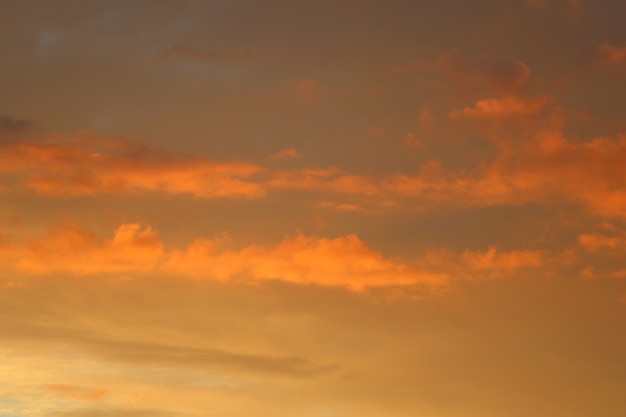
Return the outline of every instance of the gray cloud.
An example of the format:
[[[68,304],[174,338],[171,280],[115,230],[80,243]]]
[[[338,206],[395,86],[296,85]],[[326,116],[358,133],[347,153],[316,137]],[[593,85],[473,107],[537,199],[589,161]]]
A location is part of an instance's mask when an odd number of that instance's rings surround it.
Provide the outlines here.
[[[0,115],[0,137],[11,134],[18,133],[31,129],[34,125],[31,121],[27,120],[14,118],[10,116]]]

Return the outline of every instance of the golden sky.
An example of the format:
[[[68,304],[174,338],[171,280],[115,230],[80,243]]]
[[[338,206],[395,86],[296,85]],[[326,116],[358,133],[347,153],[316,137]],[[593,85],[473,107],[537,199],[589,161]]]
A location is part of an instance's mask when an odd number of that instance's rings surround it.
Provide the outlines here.
[[[619,0],[256,0],[4,0],[0,2],[0,417],[623,417],[626,404],[626,2]]]

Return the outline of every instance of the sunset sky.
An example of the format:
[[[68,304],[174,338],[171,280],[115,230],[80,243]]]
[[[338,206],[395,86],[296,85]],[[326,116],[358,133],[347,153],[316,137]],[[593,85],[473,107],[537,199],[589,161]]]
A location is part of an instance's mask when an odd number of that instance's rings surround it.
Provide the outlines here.
[[[0,417],[624,417],[626,405],[626,1],[613,0],[0,0]]]

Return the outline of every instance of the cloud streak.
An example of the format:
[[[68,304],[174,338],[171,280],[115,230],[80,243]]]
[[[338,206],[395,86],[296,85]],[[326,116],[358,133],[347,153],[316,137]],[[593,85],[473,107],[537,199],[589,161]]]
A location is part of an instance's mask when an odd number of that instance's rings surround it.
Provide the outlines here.
[[[101,140],[92,138],[87,135],[79,135],[75,138],[52,138],[45,142],[9,142],[0,147],[0,173],[9,176],[21,186],[39,193],[52,195],[65,194],[73,196],[116,193],[123,194],[142,192],[161,192],[169,194],[187,194],[202,198],[222,198],[226,197],[257,198],[266,194],[258,184],[246,180],[263,169],[255,164],[240,162],[229,162],[215,163],[204,158],[172,156],[128,141],[118,140]]]
[[[43,238],[27,240],[5,248],[0,263],[19,272],[33,275],[70,274],[76,276],[103,275],[140,275],[148,273],[157,273],[172,276],[228,282],[252,283],[270,280],[281,281],[299,285],[314,285],[346,288],[355,291],[376,287],[423,285],[430,287],[445,285],[448,277],[444,274],[417,270],[400,258],[387,258],[369,247],[354,234],[335,238],[325,238],[301,235],[286,237],[279,245],[267,247],[252,245],[237,249],[229,248],[222,239],[197,239],[184,248],[166,251],[157,234],[149,227],[142,228],[137,224],[123,224],[116,229],[112,239],[101,238],[70,223],[55,230]]]

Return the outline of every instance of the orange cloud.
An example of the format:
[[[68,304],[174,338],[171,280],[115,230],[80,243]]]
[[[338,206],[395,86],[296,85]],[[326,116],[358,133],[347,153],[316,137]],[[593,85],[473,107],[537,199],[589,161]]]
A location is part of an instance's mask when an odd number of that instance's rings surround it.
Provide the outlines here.
[[[590,265],[590,266],[585,267],[580,273],[581,277],[587,280],[594,280],[598,278],[598,276],[596,272],[594,267]]]
[[[419,139],[418,138],[416,134],[411,132],[406,134],[403,139],[403,143],[409,148],[414,149],[416,150],[421,149],[424,147],[424,142]]]
[[[154,270],[164,251],[163,245],[158,236],[150,227],[142,228],[137,224],[123,224],[116,229],[112,239],[101,238],[74,225],[70,224],[58,228],[42,239],[32,240],[24,242],[16,248],[15,266],[20,271],[35,274],[46,274],[58,272],[69,273],[75,275],[90,275],[106,273],[146,273]]]
[[[280,159],[293,158],[300,157],[301,155],[297,150],[293,148],[289,148],[281,151],[271,156],[271,159]]]
[[[615,138],[597,138],[584,142],[574,142],[567,139],[558,131],[546,130],[540,132],[531,140],[518,143],[503,144],[502,148],[492,163],[473,172],[462,170],[450,172],[434,161],[428,162],[418,176],[400,174],[386,179],[382,185],[386,191],[411,198],[421,197],[432,203],[447,201],[476,205],[519,204],[530,201],[547,202],[560,200],[584,204],[594,212],[601,215],[622,217],[626,216],[626,174],[623,169],[626,164],[626,136]]]
[[[549,103],[545,97],[541,97],[534,99],[523,99],[514,96],[510,96],[502,99],[495,98],[491,98],[478,101],[474,107],[467,107],[462,110],[449,113],[449,117],[455,119],[475,119],[480,120],[535,116],[545,111]]]
[[[165,275],[248,283],[266,280],[275,280],[307,285],[336,286],[358,291],[371,287],[400,286],[423,284],[431,286],[445,285],[447,275],[416,270],[400,258],[387,258],[370,248],[355,235],[333,238],[324,238],[299,235],[287,238],[275,247],[252,245],[237,250],[226,247],[224,239],[197,239],[183,249],[164,250],[163,243],[150,227],[141,228],[138,224],[123,224],[116,229],[112,239],[98,237],[73,225],[67,225],[40,239],[34,239],[13,245],[12,251],[5,253],[3,257],[7,266],[19,272],[40,275],[60,273],[80,276],[106,274],[134,274],[157,273]]]
[[[270,189],[304,189],[359,196],[359,205],[379,206],[383,201],[401,201],[405,204],[415,204],[418,200],[421,205],[435,206],[444,203],[485,206],[534,202],[548,203],[558,201],[564,201],[583,205],[596,214],[614,217],[626,217],[626,173],[623,168],[626,164],[626,135],[615,138],[595,138],[584,142],[568,140],[560,131],[546,129],[539,132],[530,140],[498,143],[499,150],[492,162],[473,169],[446,170],[440,161],[428,160],[417,175],[395,174],[376,179],[364,176],[345,174],[339,169],[290,171],[277,174],[266,186]]]
[[[286,239],[277,246],[269,249],[253,245],[237,251],[222,249],[215,242],[202,239],[196,240],[184,250],[172,251],[164,265],[165,270],[176,275],[188,275],[198,279],[239,280],[245,281],[278,280],[299,284],[347,287],[358,292],[369,287],[377,287],[420,284],[441,285],[445,283],[447,277],[443,274],[418,271],[413,269],[399,259],[385,258],[379,253],[368,247],[355,235],[329,239],[299,235]]]
[[[607,44],[604,44],[598,47],[598,53],[603,64],[609,66],[617,65],[626,68],[626,47],[618,47]]]
[[[303,79],[292,84],[291,89],[296,98],[301,101],[305,103],[313,103],[319,100],[324,97],[327,93],[328,89],[317,81],[312,79]]]
[[[340,203],[328,201],[322,201],[317,205],[321,208],[333,209],[334,210],[350,212],[365,212],[363,213],[369,212],[369,210],[357,204],[349,203]]]
[[[583,234],[578,237],[578,244],[587,250],[591,252],[596,252],[602,249],[626,249],[626,239],[621,237],[608,237],[603,235],[595,234]]]
[[[506,252],[499,252],[495,245],[484,251],[464,251],[461,257],[465,265],[474,270],[491,270],[510,271],[522,268],[531,267],[539,267],[542,263],[542,254],[540,251],[522,250],[517,250]]]
[[[621,279],[625,279],[626,277],[626,269],[619,269],[621,270],[613,271],[610,275],[614,278]]]
[[[538,202],[565,201],[583,204],[598,215],[626,217],[626,174],[622,168],[626,163],[626,135],[615,138],[596,138],[583,142],[570,140],[557,130],[544,129],[527,140],[497,142],[498,150],[492,162],[470,169],[447,170],[440,161],[428,160],[416,175],[397,173],[375,177],[345,172],[338,167],[271,171],[250,163],[240,162],[215,163],[203,158],[173,156],[124,141],[104,141],[85,136],[74,139],[57,139],[43,143],[9,142],[0,144],[0,172],[8,187],[22,187],[49,194],[89,195],[111,193],[161,192],[171,194],[187,194],[202,198],[257,198],[281,191],[302,191],[318,193],[321,201],[333,201],[335,194],[357,199],[352,202],[343,198],[344,208],[358,206],[366,210],[390,206],[432,207],[442,204],[482,205],[517,204],[533,201]],[[542,99],[528,103],[516,98],[510,100],[486,102],[479,106],[463,110],[458,117],[501,117],[538,112],[546,102]],[[285,155],[294,153],[287,149]]]
[[[272,178],[267,181],[264,185],[269,189],[305,190],[345,194],[372,196],[381,196],[381,190],[378,184],[367,176],[347,174],[340,169],[335,167],[329,168],[318,168],[289,171],[280,171],[272,173]]]
[[[468,250],[458,253],[446,249],[430,250],[419,260],[419,264],[432,270],[445,271],[448,275],[461,279],[488,279],[510,277],[522,270],[541,267],[550,262],[554,262],[556,258],[550,258],[541,250],[518,250],[502,251],[495,246],[491,246],[485,250]]]
[[[46,194],[92,195],[98,193],[129,193],[143,191],[165,192],[171,194],[188,194],[203,198],[242,197],[247,198],[256,198],[266,194],[261,186],[246,179],[263,170],[257,165],[241,162],[215,163],[203,158],[193,157],[177,157],[126,141],[116,140],[99,140],[80,134],[76,139],[55,138],[45,143],[11,142],[0,145],[0,172],[10,176],[29,189]]]

